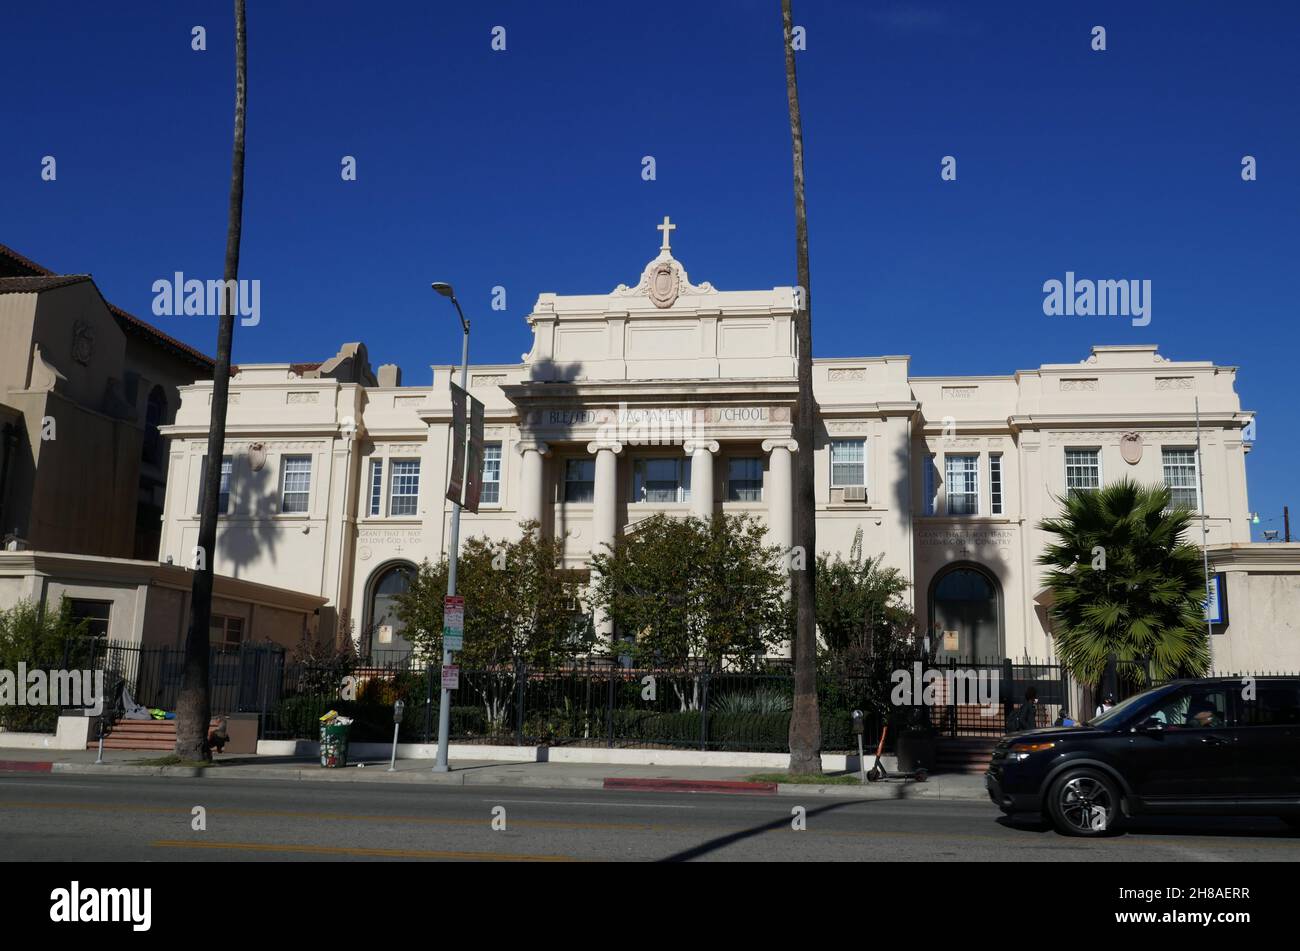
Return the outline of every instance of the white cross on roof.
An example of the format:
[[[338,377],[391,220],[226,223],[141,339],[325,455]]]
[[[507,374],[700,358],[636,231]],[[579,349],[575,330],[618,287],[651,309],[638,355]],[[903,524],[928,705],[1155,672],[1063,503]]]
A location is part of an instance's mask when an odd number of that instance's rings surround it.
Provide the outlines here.
[[[670,218],[666,215],[663,220],[662,224],[657,226],[657,230],[663,231],[663,243],[660,249],[666,251],[670,250],[670,232],[678,227],[670,223]]]

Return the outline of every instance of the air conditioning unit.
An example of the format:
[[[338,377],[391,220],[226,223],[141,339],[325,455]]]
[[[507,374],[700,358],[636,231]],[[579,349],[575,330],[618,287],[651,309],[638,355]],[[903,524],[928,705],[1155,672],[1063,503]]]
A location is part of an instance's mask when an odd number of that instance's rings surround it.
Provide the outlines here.
[[[862,486],[855,487],[845,487],[843,490],[843,498],[845,502],[867,502],[866,488]]]

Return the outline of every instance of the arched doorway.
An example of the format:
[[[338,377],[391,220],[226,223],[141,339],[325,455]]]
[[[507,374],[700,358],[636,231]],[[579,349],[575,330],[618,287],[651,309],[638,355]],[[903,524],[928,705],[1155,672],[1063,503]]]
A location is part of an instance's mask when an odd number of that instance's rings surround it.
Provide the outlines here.
[[[381,566],[372,577],[367,598],[366,628],[363,632],[362,644],[369,646],[369,652],[376,661],[393,661],[411,652],[411,644],[401,635],[404,625],[396,613],[397,597],[409,590],[417,568],[408,562],[399,562]]]
[[[948,567],[935,577],[930,588],[930,625],[938,644],[938,656],[945,659],[951,657],[975,660],[1000,659],[1003,655],[1001,591],[996,579],[980,565],[959,563]]]

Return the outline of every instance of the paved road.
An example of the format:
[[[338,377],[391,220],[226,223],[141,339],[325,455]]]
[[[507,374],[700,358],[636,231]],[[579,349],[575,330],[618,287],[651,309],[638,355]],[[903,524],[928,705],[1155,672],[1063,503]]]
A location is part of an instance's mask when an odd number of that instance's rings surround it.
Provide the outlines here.
[[[586,860],[896,860],[1203,861],[1300,860],[1300,836],[1274,820],[1147,820],[1125,835],[1099,841],[1068,839],[1040,826],[1007,824],[990,804],[934,801],[863,801],[836,799],[578,790],[357,784],[5,774],[0,775],[0,856],[15,861],[82,860],[244,861],[374,859],[577,861]],[[192,809],[205,808],[207,831],[192,830]],[[794,807],[806,807],[806,830],[792,830]],[[491,828],[495,807],[504,809],[505,830]]]

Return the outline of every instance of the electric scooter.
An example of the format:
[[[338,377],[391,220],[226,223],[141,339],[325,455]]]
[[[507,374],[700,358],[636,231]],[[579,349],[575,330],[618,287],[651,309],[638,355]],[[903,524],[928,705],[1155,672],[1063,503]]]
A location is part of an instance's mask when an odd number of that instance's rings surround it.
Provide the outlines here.
[[[866,773],[868,781],[873,782],[892,779],[911,780],[918,782],[925,782],[928,778],[928,770],[920,768],[912,772],[901,772],[890,775],[887,771],[881,758],[888,728],[886,725],[882,730],[875,757],[875,765]]]

